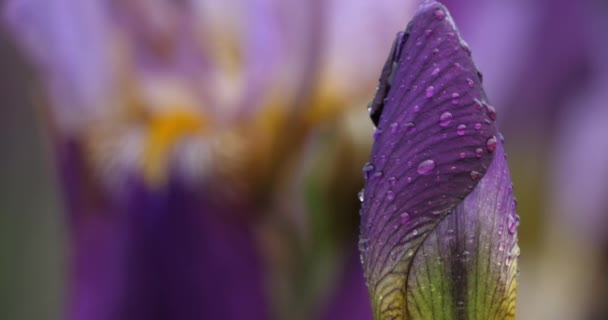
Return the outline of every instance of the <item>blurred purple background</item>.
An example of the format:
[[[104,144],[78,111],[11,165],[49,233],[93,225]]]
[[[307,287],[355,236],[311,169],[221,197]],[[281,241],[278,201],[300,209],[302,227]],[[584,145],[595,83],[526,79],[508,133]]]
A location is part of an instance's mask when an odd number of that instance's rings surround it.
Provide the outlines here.
[[[361,168],[369,154],[373,127],[365,110],[396,31],[403,30],[420,2],[405,0],[310,0],[150,1],[136,0],[8,0],[3,3],[0,48],[2,107],[0,115],[0,266],[0,319],[194,319],[208,317],[227,319],[371,319],[357,253],[358,203],[356,195],[362,184]],[[608,307],[608,135],[608,0],[569,0],[445,1],[482,72],[488,96],[497,109],[519,203],[521,260],[517,319],[608,319]]]

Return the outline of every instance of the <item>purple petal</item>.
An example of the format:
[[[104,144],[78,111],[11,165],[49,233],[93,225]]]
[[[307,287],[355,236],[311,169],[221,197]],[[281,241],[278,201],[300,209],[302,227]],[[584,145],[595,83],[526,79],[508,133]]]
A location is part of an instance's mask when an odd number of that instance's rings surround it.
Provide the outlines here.
[[[608,84],[608,72],[604,74],[605,80],[599,81],[593,86],[585,91],[585,95],[569,104],[561,123],[560,130],[556,140],[558,144],[555,149],[555,165],[552,177],[554,181],[552,185],[552,203],[556,214],[567,226],[582,236],[589,239],[591,243],[608,243],[608,236],[605,231],[605,227],[608,222],[606,190],[608,186],[608,139],[608,130],[606,124],[608,118],[606,82]]]
[[[409,273],[407,283],[407,306],[413,319],[425,319],[431,314],[439,315],[445,313],[464,319],[514,319],[515,315],[516,280],[519,251],[517,244],[517,229],[519,218],[515,211],[515,204],[511,182],[502,144],[498,145],[495,157],[486,174],[475,188],[428,236],[416,254]]]
[[[407,275],[416,252],[425,238],[447,214],[456,208],[484,176],[499,145],[494,121],[496,117],[495,109],[488,104],[481,82],[481,75],[472,61],[468,47],[460,37],[452,19],[444,6],[434,1],[426,1],[406,29],[407,39],[396,62],[397,67],[381,113],[370,163],[366,172],[367,180],[363,197],[360,248],[375,315],[378,319],[405,311],[405,292]],[[388,64],[393,62],[389,56]]]
[[[213,205],[201,192],[189,189],[178,183],[173,183],[162,189],[152,191],[136,180],[127,187],[123,198],[117,199],[98,192],[86,173],[80,149],[75,143],[60,148],[63,177],[69,209],[73,251],[70,273],[69,319],[268,319],[268,312],[263,289],[261,267],[248,221],[234,216],[233,212],[240,209]]]
[[[587,16],[586,27],[590,34],[591,46],[589,51],[593,76],[580,93],[565,101],[558,126],[559,130],[555,138],[556,144],[554,156],[555,162],[551,177],[552,210],[573,232],[591,240],[589,243],[608,244],[608,235],[605,231],[605,227],[608,222],[608,200],[605,195],[608,187],[608,147],[606,119],[608,119],[608,109],[606,103],[608,96],[606,89],[608,82],[608,43],[600,36],[608,26],[608,21],[603,18],[603,11],[595,11]]]
[[[93,108],[98,107],[100,102],[107,98],[111,80],[110,54],[108,48],[108,28],[105,9],[101,1],[57,0],[53,1],[35,0],[12,0],[7,2],[4,8],[7,22],[17,41],[37,65],[41,67],[53,98],[57,119],[61,125],[72,127],[93,116]]]
[[[369,303],[369,299],[362,274],[361,266],[357,254],[352,254],[352,257],[346,260],[343,275],[336,286],[337,290],[328,298],[328,304],[329,308],[324,312],[322,319],[331,320],[367,320],[371,319],[371,311]]]

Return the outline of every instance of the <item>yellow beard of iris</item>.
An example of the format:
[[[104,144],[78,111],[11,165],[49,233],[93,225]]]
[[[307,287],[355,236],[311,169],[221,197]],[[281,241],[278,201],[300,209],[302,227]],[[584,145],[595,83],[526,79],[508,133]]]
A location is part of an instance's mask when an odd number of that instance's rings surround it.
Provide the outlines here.
[[[170,111],[152,115],[148,121],[146,140],[141,169],[144,178],[150,187],[158,187],[166,182],[168,175],[171,153],[174,146],[185,137],[203,133],[206,127],[206,122],[202,116],[191,111],[180,109],[174,109]]]

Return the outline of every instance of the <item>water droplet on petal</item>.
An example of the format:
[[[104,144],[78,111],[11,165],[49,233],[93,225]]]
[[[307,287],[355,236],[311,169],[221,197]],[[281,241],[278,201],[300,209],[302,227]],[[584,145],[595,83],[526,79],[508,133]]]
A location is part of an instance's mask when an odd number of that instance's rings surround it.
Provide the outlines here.
[[[439,74],[440,70],[439,68],[435,68],[432,72],[432,76],[437,76],[435,75]]]
[[[481,176],[481,174],[479,172],[475,171],[471,171],[470,174],[470,176],[473,181],[477,181]]]
[[[494,152],[497,146],[497,140],[496,136],[493,136],[489,138],[486,143],[487,149],[490,153]]]
[[[465,152],[461,152],[459,155],[461,159],[467,158],[466,157],[466,153]]]
[[[475,151],[475,154],[477,158],[481,158],[483,154],[483,150],[481,148],[477,148]]]
[[[509,215],[508,218],[508,230],[510,234],[514,234],[516,231],[519,224],[519,217],[516,213],[515,215]]]
[[[481,110],[482,109],[483,103],[477,99],[474,100],[474,105],[477,110]]]
[[[410,217],[410,215],[406,212],[404,212],[400,214],[400,219],[401,223],[407,223],[409,221]]]
[[[420,111],[420,107],[419,105],[415,105],[413,108],[413,111],[417,113],[418,112]]]
[[[465,42],[461,42],[460,45],[461,47],[469,57],[472,55],[471,49],[470,48]]]
[[[434,170],[436,165],[434,160],[430,159],[429,159],[422,161],[418,166],[417,168],[417,172],[422,175],[425,175],[430,173]]]
[[[383,155],[380,155],[376,157],[374,157],[374,159],[378,158],[378,162],[382,163],[386,163],[387,157],[385,154],[381,154]]]
[[[364,200],[364,189],[361,189],[358,193],[358,198],[360,202],[363,202]]]
[[[456,131],[459,136],[463,136],[465,134],[466,126],[467,125],[461,124],[457,126],[457,130]]]
[[[417,236],[419,232],[417,231],[419,230],[415,229],[412,231],[412,235],[415,236]]]
[[[375,169],[373,165],[368,162],[363,167],[362,172],[363,170],[363,175],[364,179],[368,179],[369,178],[371,174],[374,170]]]
[[[364,253],[368,251],[368,247],[369,239],[365,238],[360,238],[358,242],[358,248],[361,253]]]
[[[386,194],[386,199],[389,201],[393,201],[395,198],[394,192],[392,190],[388,190]]]
[[[399,123],[395,122],[394,122],[390,125],[391,131],[394,134],[398,133],[399,129]]]
[[[480,130],[482,127],[483,126],[479,123],[476,123],[474,126],[474,127],[476,130]]]
[[[496,111],[494,107],[490,105],[486,105],[487,112],[490,119],[494,121],[497,117],[497,115]]]
[[[473,88],[475,84],[473,80],[469,78],[467,78],[466,81],[469,87]]]
[[[427,98],[431,98],[435,93],[435,90],[434,86],[428,86],[426,90],[426,94],[425,94]]]
[[[391,251],[390,254],[390,260],[392,261],[396,261],[398,259],[397,254],[395,251]]]
[[[443,127],[448,127],[451,122],[453,118],[453,117],[452,113],[448,112],[444,112],[440,117],[440,126]]]
[[[381,129],[375,129],[374,134],[373,132],[373,137],[374,141],[376,141],[380,138],[382,131]]]
[[[411,122],[409,122],[404,125],[406,133],[410,133],[415,131],[416,127],[415,123]]]
[[[388,181],[391,186],[395,186],[397,184],[397,180],[396,177],[392,176],[394,177],[390,177],[389,176]]]
[[[414,253],[415,252],[411,249],[408,249],[406,253],[407,258],[408,257],[412,257]]]
[[[383,172],[381,171],[377,171],[374,173],[374,177],[377,178],[381,178],[383,176]]]
[[[439,20],[441,20],[445,19],[446,15],[444,11],[440,9],[436,9],[434,13],[435,18]]]
[[[460,98],[459,100],[460,94],[455,92],[455,93],[452,94],[452,101],[451,99],[452,104],[457,105],[460,103]]]

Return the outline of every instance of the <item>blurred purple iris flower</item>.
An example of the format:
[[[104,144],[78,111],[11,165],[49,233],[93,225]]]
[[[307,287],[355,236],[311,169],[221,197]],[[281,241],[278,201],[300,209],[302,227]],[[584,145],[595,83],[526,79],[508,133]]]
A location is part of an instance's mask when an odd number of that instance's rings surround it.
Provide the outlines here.
[[[38,65],[48,87],[53,108],[49,113],[69,219],[71,251],[70,255],[67,318],[75,319],[269,319],[270,311],[264,287],[264,275],[250,222],[256,216],[240,201],[218,200],[212,196],[218,190],[211,181],[200,183],[200,176],[209,177],[208,160],[214,140],[202,135],[205,122],[194,106],[201,97],[194,97],[170,83],[191,80],[188,86],[197,84],[192,77],[208,77],[198,49],[187,38],[193,17],[181,20],[186,9],[159,3],[143,6],[136,0],[120,4],[107,1],[60,1],[13,1],[8,4],[6,12],[10,25],[31,58]],[[176,143],[177,166],[166,148]],[[257,92],[264,79],[254,79],[256,83],[246,87]],[[255,33],[263,16],[249,21]],[[242,106],[256,100],[244,93],[250,100],[234,103]],[[153,10],[143,14],[138,9]]]
[[[190,104],[193,99],[183,92],[170,92],[147,98],[159,105],[152,105],[145,101],[126,103],[122,99],[158,89],[155,82],[175,70],[202,67],[193,59],[194,49],[182,39],[162,38],[167,29],[185,27],[176,20],[182,13],[173,7],[167,8],[174,16],[172,20],[161,14],[160,20],[138,24],[150,28],[160,25],[153,39],[146,38],[145,32],[127,24],[124,36],[134,32],[134,58],[138,75],[153,79],[134,89],[126,74],[130,71],[117,69],[116,60],[125,59],[116,42],[133,40],[116,38],[112,12],[123,7],[112,7],[109,2],[60,0],[56,1],[13,1],[8,4],[6,12],[11,26],[33,61],[37,63],[48,87],[53,109],[49,112],[68,214],[71,250],[70,254],[67,317],[71,319],[269,319],[261,262],[249,222],[253,217],[241,203],[222,204],[211,197],[213,184],[193,184],[179,168],[196,175],[202,173],[209,138],[200,135],[204,123]],[[178,147],[179,159],[187,161],[176,168],[168,165],[166,146],[185,133],[189,138]],[[197,161],[189,168],[187,160]],[[126,116],[121,112],[134,112]]]
[[[461,38],[447,9],[438,2],[432,0],[424,2],[404,32],[398,34],[381,76],[377,93],[370,107],[371,118],[377,126],[370,162],[363,167],[366,184],[362,193],[360,250],[372,304],[374,319],[408,319],[451,318],[515,319],[516,280],[519,251],[517,244],[517,229],[519,218],[515,211],[515,202],[501,137],[495,125],[496,111],[489,103],[482,86],[482,76],[472,61],[470,48]]]
[[[374,84],[369,75],[376,67],[377,45],[385,43],[380,31],[392,29],[397,20],[394,7],[399,1],[389,0],[382,7],[348,0],[348,11],[341,0],[324,6],[322,1],[202,1],[14,0],[6,3],[5,17],[14,36],[36,67],[45,88],[43,101],[59,170],[68,214],[70,249],[67,318],[77,319],[270,319],[278,312],[269,300],[266,271],[254,231],[272,182],[267,181],[284,172],[284,159],[304,144],[310,126],[341,111]],[[321,298],[314,311],[288,317],[307,319],[309,314],[328,319],[367,319],[370,311],[366,303],[357,303],[361,308],[351,308],[348,304],[367,300],[363,283],[353,244],[336,276],[337,286]],[[362,29],[374,26],[366,41],[341,19],[376,22],[356,24]],[[358,51],[362,61],[356,69],[343,58],[345,52]],[[347,72],[362,81],[339,81]],[[331,20],[320,13],[340,17]]]

